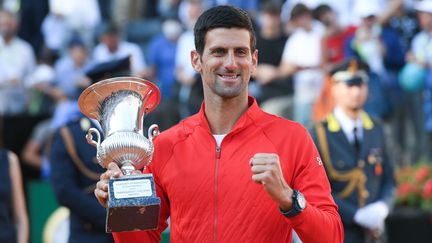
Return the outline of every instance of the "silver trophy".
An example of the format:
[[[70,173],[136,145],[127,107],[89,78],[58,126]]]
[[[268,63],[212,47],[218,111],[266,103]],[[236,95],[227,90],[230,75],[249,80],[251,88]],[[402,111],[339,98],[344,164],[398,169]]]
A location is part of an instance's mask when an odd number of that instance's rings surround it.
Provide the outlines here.
[[[96,128],[90,128],[86,136],[88,143],[96,147],[97,151],[96,157],[100,165],[105,168],[112,162],[117,163],[125,176],[110,179],[108,185],[109,198],[107,204],[106,232],[114,232],[156,229],[158,224],[160,205],[160,198],[156,196],[153,174],[146,174],[132,175],[132,171],[141,169],[151,162],[154,149],[153,140],[159,133],[158,125],[153,124],[148,131],[148,140],[143,134],[143,118],[156,107],[160,100],[160,91],[153,83],[142,79],[131,77],[121,77],[100,81],[92,85],[83,91],[79,98],[78,103],[81,112],[91,119],[96,119],[100,124],[104,140]]]

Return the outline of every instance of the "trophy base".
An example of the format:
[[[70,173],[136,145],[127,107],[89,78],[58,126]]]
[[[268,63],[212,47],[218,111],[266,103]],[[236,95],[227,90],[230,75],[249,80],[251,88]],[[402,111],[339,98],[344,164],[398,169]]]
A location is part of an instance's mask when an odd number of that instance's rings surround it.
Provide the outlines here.
[[[107,204],[106,229],[106,233],[115,232],[146,230],[152,230],[157,229],[159,220],[160,204],[160,198],[156,196],[153,176],[150,174],[141,174],[143,175],[124,176],[121,178],[110,179],[109,184],[109,200]]]

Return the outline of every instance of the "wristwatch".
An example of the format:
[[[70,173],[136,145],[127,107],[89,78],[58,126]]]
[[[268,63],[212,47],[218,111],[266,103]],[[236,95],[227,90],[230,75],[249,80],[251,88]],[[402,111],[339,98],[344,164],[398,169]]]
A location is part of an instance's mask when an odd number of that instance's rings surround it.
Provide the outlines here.
[[[295,216],[302,212],[306,207],[306,201],[302,193],[296,190],[293,190],[292,201],[292,208],[288,211],[282,211],[284,210],[280,209],[280,212],[285,216],[290,218]]]

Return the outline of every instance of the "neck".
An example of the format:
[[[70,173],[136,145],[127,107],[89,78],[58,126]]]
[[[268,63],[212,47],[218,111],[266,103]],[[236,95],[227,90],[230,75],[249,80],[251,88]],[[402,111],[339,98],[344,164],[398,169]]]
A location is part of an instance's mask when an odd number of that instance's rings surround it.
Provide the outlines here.
[[[240,96],[233,98],[226,99],[226,98],[217,97],[205,98],[205,113],[211,130],[213,134],[226,134],[230,132],[236,123],[243,113],[247,110],[248,106],[248,100],[247,96],[240,95]]]

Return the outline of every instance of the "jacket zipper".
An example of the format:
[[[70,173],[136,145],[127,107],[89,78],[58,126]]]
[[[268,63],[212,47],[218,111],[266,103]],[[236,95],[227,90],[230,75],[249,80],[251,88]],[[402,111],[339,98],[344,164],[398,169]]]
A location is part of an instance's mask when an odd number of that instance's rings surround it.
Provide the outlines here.
[[[220,146],[217,146],[216,149],[216,154],[215,173],[215,186],[214,212],[214,220],[213,231],[214,233],[213,238],[213,242],[216,243],[217,241],[217,232],[218,214],[218,205],[217,201],[218,187],[218,173],[220,156],[221,150]]]

